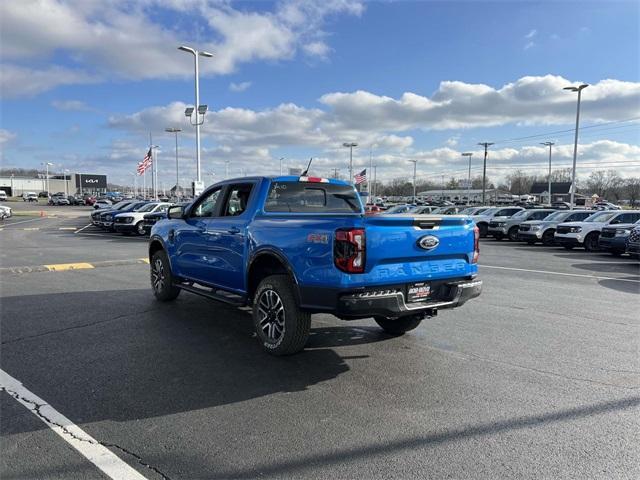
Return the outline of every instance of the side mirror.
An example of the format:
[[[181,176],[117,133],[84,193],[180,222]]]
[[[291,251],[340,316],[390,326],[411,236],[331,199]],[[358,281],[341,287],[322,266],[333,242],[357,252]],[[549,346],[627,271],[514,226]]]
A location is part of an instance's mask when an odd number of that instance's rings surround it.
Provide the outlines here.
[[[181,206],[170,206],[167,212],[167,218],[170,219],[180,219],[184,218],[184,208]]]

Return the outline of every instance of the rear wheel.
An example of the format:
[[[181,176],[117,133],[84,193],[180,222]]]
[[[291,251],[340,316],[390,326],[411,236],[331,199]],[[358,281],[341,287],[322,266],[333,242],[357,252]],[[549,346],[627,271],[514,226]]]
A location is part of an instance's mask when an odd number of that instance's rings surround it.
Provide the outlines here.
[[[181,289],[174,285],[174,279],[166,252],[163,249],[154,253],[150,262],[150,278],[153,291],[156,298],[161,301],[169,301],[174,300],[179,294]]]
[[[292,354],[298,352],[304,348],[310,332],[311,316],[309,312],[302,311],[297,304],[293,292],[293,285],[288,275],[273,275],[263,279],[260,283],[254,296],[253,315],[254,326],[257,336],[263,347],[268,353],[279,356]]]
[[[510,241],[518,241],[519,237],[518,235],[519,229],[518,225],[514,227],[511,227],[508,232],[508,237]]]
[[[543,233],[542,241],[543,245],[547,246],[551,246],[555,244],[555,240],[554,236],[555,232],[554,230],[548,230]]]
[[[599,235],[595,232],[588,234],[584,241],[584,246],[585,250],[590,252],[598,250],[598,239]]]
[[[145,234],[144,226],[144,222],[142,221],[140,221],[135,225],[137,234],[141,236]]]
[[[395,319],[382,317],[374,317],[374,319],[379,326],[386,332],[393,335],[401,335],[418,327],[425,316],[419,315],[409,315],[411,316],[406,316]]]

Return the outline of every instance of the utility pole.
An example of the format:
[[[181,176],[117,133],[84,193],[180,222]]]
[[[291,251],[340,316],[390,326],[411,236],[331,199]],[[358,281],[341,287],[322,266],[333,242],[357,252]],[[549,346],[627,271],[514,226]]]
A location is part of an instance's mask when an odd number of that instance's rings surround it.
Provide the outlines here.
[[[352,157],[353,148],[358,146],[358,144],[354,142],[345,142],[342,147],[346,147],[350,149],[350,153],[349,172],[349,182],[353,184],[353,155]]]
[[[283,157],[282,156],[279,160],[280,168],[280,176],[284,175],[283,174],[283,165],[282,163],[285,158]]]
[[[372,171],[373,167],[372,158],[372,147],[370,147],[370,164],[368,173],[367,178],[367,183],[369,199],[371,202],[372,198],[372,188],[371,190],[372,184],[371,180],[372,178]]]
[[[485,205],[486,199],[486,167],[488,152],[488,147],[494,144],[486,141],[477,145],[484,146],[484,156],[483,169],[482,192],[482,204]]]
[[[576,172],[577,150],[578,143],[579,121],[580,112],[581,92],[583,89],[589,86],[588,84],[582,84],[577,87],[565,87],[562,89],[578,93],[577,100],[577,105],[576,122],[575,133],[574,146],[573,159],[572,180],[570,201],[571,205],[570,208],[574,210],[574,205],[576,185]]]
[[[338,173],[339,169],[338,168],[334,168],[333,170],[334,174],[333,172],[333,178],[338,179],[339,179]]]
[[[549,159],[548,180],[549,205],[550,204],[551,206],[552,201],[551,180],[551,168],[552,150],[552,146],[556,143],[548,141],[540,144],[549,147]]]
[[[228,173],[229,163],[230,162],[227,158],[225,161],[225,180],[229,178],[229,171]]]
[[[444,203],[444,198],[445,180],[445,176],[443,173],[441,176],[441,198]]]
[[[408,161],[413,163],[413,202],[415,205],[416,201],[416,173],[417,163],[417,159],[413,159],[415,160],[408,160]]]
[[[463,158],[465,156],[469,158],[468,176],[467,185],[467,206],[471,205],[470,204],[470,195],[471,179],[470,181],[471,173],[471,158],[473,154],[472,152],[464,152],[466,153],[462,153]]]
[[[191,47],[185,46],[181,46],[177,49],[190,53],[194,56],[195,95],[195,109],[197,113],[196,116],[200,113],[199,78],[199,57],[213,57],[213,54],[203,51],[199,51]],[[195,124],[196,132],[196,181],[201,183],[201,167],[200,144],[200,128],[201,122],[197,119]]]
[[[373,182],[374,192],[374,196],[377,195],[377,176],[376,178],[377,170],[377,165],[374,165],[373,168]]]
[[[178,133],[182,131],[180,128],[169,127],[165,128],[165,132],[171,133],[175,133],[175,148],[176,170],[176,182],[175,193],[176,197],[182,196],[179,193],[179,167],[178,144]]]

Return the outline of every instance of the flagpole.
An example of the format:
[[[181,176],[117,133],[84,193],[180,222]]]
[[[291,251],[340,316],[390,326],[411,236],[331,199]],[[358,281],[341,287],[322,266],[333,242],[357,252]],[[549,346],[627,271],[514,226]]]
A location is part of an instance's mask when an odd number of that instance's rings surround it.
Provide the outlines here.
[[[155,185],[155,165],[153,149],[152,134],[150,130],[149,135],[149,147],[151,152],[152,170],[151,183],[152,181],[152,191],[154,195],[154,199],[157,199]]]

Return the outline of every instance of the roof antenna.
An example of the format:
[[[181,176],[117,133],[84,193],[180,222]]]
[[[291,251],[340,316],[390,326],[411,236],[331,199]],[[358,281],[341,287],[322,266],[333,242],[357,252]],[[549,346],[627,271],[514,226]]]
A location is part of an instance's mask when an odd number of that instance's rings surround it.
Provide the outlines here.
[[[311,157],[307,167],[301,175],[302,177],[307,176],[308,172],[310,168],[310,166],[312,162],[313,158]]]

